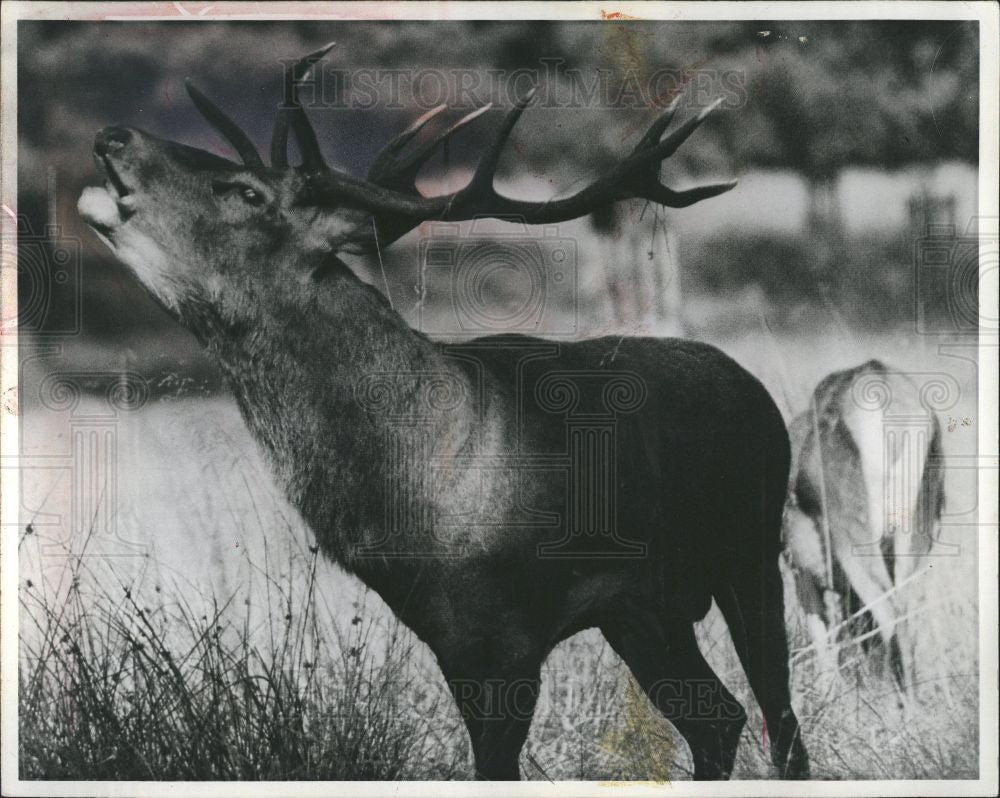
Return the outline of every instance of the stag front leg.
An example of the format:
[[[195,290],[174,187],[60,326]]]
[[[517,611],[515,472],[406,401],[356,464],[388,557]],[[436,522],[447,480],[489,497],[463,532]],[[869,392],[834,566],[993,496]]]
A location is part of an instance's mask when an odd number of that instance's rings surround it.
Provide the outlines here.
[[[527,737],[539,692],[541,657],[528,657],[500,665],[501,657],[491,664],[481,651],[465,651],[463,656],[441,659],[442,669],[470,735],[475,760],[476,778],[482,780],[520,780],[519,755]]]

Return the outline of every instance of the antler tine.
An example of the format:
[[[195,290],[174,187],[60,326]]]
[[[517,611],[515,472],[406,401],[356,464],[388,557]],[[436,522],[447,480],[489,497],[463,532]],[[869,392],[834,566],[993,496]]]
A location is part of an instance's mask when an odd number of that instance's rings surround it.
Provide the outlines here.
[[[662,135],[673,119],[680,104],[681,97],[679,96],[672,100],[656,120],[652,124],[640,141],[636,148],[637,149],[658,143]]]
[[[420,145],[412,154],[402,161],[393,161],[387,151],[396,141],[390,143],[380,154],[369,173],[368,178],[384,186],[417,193],[415,182],[420,170],[437,147],[447,141],[454,133],[463,128],[492,108],[492,102],[487,104],[463,116],[438,135]],[[404,134],[418,125],[422,127],[431,113],[437,114],[437,108],[412,124]],[[397,153],[402,146],[403,141],[395,150]]]
[[[676,110],[677,100],[656,120],[634,149],[632,154],[622,165],[623,173],[620,178],[613,181],[618,184],[615,193],[620,197],[639,197],[668,207],[679,208],[686,207],[697,202],[729,191],[738,184],[735,180],[677,191],[659,183],[659,169],[641,168],[650,161],[658,163],[673,154],[680,146],[721,102],[719,98],[662,140],[658,140]]]
[[[295,106],[292,110],[291,124],[302,155],[302,168],[311,172],[325,171],[327,167],[314,130],[305,112],[298,99],[298,90],[300,83],[311,71],[313,64],[309,63],[300,79],[293,81],[292,90],[292,96]],[[332,45],[319,52],[325,53]]]
[[[298,98],[298,86],[308,75],[315,63],[321,59],[336,45],[332,42],[301,58],[286,77],[285,94],[288,101],[279,111],[276,119],[271,145],[271,160],[273,166],[284,167],[288,165],[287,156],[287,137],[289,124],[295,134],[303,160],[302,167],[309,171],[324,171],[326,167],[314,130]]]
[[[714,184],[710,184],[681,191],[676,191],[666,186],[658,184],[649,191],[641,193],[640,197],[667,207],[678,208],[683,208],[704,200],[723,194],[734,188],[739,182],[735,179]]]
[[[270,148],[270,158],[272,166],[282,168],[288,166],[287,153],[288,125],[289,124],[288,115],[285,109],[279,109],[275,119],[275,123]]]
[[[705,120],[714,110],[720,106],[724,98],[720,97],[692,118],[688,120],[676,130],[665,138],[655,147],[651,149],[648,159],[663,160],[672,156],[676,151]]]
[[[262,167],[263,163],[253,143],[243,130],[204,94],[194,86],[190,79],[185,79],[185,85],[186,89],[194,104],[199,111],[216,130],[221,133],[237,152],[245,165],[253,167]]]
[[[497,167],[504,148],[512,130],[526,107],[532,102],[537,89],[533,86],[521,99],[517,101],[505,117],[490,148],[484,153],[468,186],[457,194],[456,200],[464,199],[464,195],[470,196],[477,193],[495,194],[493,183]]]
[[[410,140],[432,119],[447,108],[447,104],[441,104],[426,112],[384,146],[374,160],[368,172],[368,179],[382,183],[381,176],[387,176],[393,167],[395,157]]]

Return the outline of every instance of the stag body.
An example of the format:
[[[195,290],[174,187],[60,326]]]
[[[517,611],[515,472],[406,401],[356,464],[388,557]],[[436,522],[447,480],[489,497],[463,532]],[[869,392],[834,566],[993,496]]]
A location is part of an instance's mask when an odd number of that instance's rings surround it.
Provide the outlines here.
[[[544,659],[555,644],[583,628],[597,626],[691,746],[697,778],[728,777],[746,715],[697,650],[692,624],[717,600],[767,721],[773,758],[783,776],[805,777],[809,768],[790,701],[778,550],[790,450],[780,416],[761,384],[712,347],[678,340],[604,339],[562,345],[523,336],[499,336],[458,344],[436,344],[408,327],[378,293],[355,277],[336,253],[366,251],[377,231],[383,245],[427,218],[464,219],[483,213],[518,212],[527,223],[571,218],[620,196],[643,196],[680,206],[728,189],[732,184],[675,192],[660,185],[651,164],[675,150],[703,116],[660,141],[673,110],[658,119],[629,159],[573,198],[538,204],[502,198],[492,189],[492,172],[521,105],[509,115],[469,186],[446,198],[423,198],[411,184],[428,147],[406,160],[396,156],[426,117],[389,145],[363,182],[317,165],[315,138],[296,104],[278,119],[270,167],[264,167],[245,135],[195,91],[193,98],[240,152],[243,166],[130,129],[112,128],[99,133],[94,153],[108,185],[83,194],[80,211],[152,293],[202,340],[227,375],[248,427],[266,452],[280,486],[314,532],[324,552],[370,585],[434,651],[468,726],[480,778],[518,778],[518,755],[527,734]],[[290,124],[306,157],[302,168],[286,166],[283,141]]]
[[[701,657],[690,625],[705,615],[713,595],[725,610],[772,728],[792,740],[782,643],[780,582],[775,579],[779,542],[774,532],[780,512],[788,455],[781,418],[760,383],[715,349],[687,341],[609,338],[564,345],[518,336],[481,339],[465,345],[436,345],[408,328],[374,291],[344,271],[311,286],[306,307],[285,307],[272,291],[248,316],[200,333],[229,376],[247,424],[268,453],[284,490],[315,533],[323,550],[378,591],[397,614],[432,647],[472,722],[499,703],[511,710],[495,733],[481,732],[476,749],[481,775],[515,777],[517,753],[526,735],[543,659],[557,643],[583,628],[598,626],[688,738],[700,777],[727,774],[745,714]],[[617,529],[623,542],[643,545],[644,553],[610,559],[595,553],[607,540],[571,536],[569,481],[586,475],[528,463],[566,450],[566,424],[537,398],[540,380],[560,374],[645,375],[643,406],[617,419]],[[386,503],[406,498],[405,517],[426,523],[387,532]],[[701,720],[689,721],[695,683],[710,685],[712,708]],[[425,398],[435,383],[456,399],[436,410]],[[539,556],[539,548],[565,541],[573,557]],[[181,314],[199,331],[206,308],[198,304]],[[559,521],[540,526],[532,520],[545,512]],[[599,394],[580,398],[600,413]],[[385,393],[373,400],[364,396],[370,389]]]

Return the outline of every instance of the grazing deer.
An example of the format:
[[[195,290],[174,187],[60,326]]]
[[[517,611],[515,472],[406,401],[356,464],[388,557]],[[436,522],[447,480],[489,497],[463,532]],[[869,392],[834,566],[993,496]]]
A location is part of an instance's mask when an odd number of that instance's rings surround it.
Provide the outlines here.
[[[810,407],[795,418],[790,427],[792,462],[785,522],[786,553],[792,564],[800,603],[805,611],[809,633],[825,666],[832,671],[836,668],[832,637],[847,617],[868,616],[884,644],[894,679],[906,691],[912,684],[912,641],[899,623],[903,602],[896,588],[913,575],[932,546],[944,502],[940,426],[914,381],[874,359],[856,367],[832,373],[821,381],[812,394]]]
[[[697,649],[693,625],[717,600],[767,723],[773,761],[784,777],[807,777],[808,761],[791,704],[779,561],[781,520],[790,454],[782,418],[762,384],[711,346],[682,340],[604,338],[564,344],[518,335],[484,337],[459,345],[436,344],[408,326],[379,293],[356,277],[337,254],[375,252],[425,221],[513,216],[527,224],[563,222],[629,196],[679,208],[729,190],[734,182],[676,192],[659,183],[659,167],[702,122],[710,108],[665,135],[676,105],[659,116],[631,154],[586,188],[564,199],[532,203],[502,196],[492,186],[504,143],[531,96],[510,109],[467,186],[449,195],[425,197],[415,188],[416,175],[435,147],[481,113],[471,113],[431,140],[416,145],[418,133],[442,108],[427,113],[387,145],[363,180],[326,167],[296,87],[329,48],[323,48],[290,69],[266,167],[247,135],[192,86],[193,102],[241,155],[240,164],[129,128],[109,127],[98,133],[93,153],[106,185],[83,191],[79,212],[154,297],[202,341],[228,378],[246,423],[270,461],[277,482],[314,532],[323,552],[372,587],[435,653],[470,733],[478,778],[516,780],[545,658],[555,645],[581,629],[598,626],[651,698],[691,745],[696,779],[729,777],[746,714]],[[297,140],[302,164],[288,164],[288,132]]]

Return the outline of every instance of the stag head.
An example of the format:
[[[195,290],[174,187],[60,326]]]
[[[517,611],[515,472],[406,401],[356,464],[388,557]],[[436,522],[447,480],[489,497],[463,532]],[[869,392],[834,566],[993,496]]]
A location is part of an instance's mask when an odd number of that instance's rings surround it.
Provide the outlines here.
[[[659,163],[674,153],[718,102],[664,135],[679,105],[676,101],[657,118],[631,153],[588,187],[569,197],[539,203],[501,196],[494,188],[494,177],[506,140],[534,93],[527,94],[508,112],[467,185],[453,194],[426,197],[416,189],[416,175],[438,146],[491,108],[487,105],[464,116],[441,133],[422,141],[416,138],[427,123],[447,109],[443,105],[429,111],[392,140],[376,158],[364,180],[328,167],[297,93],[300,84],[332,44],[302,58],[287,75],[286,104],[277,112],[268,167],[246,134],[190,82],[186,87],[195,105],[241,156],[238,163],[130,128],[108,127],[97,135],[93,154],[105,186],[85,189],[78,206],[82,216],[141,281],[166,307],[179,312],[186,298],[220,299],[241,286],[286,293],[307,287],[316,277],[346,270],[337,253],[365,253],[388,245],[425,220],[459,221],[480,217],[511,218],[526,224],[554,223],[578,217],[619,200],[636,197],[671,207],[683,207],[732,189],[734,181],[677,192],[659,183]],[[297,165],[288,164],[288,132],[294,134],[302,162]]]

